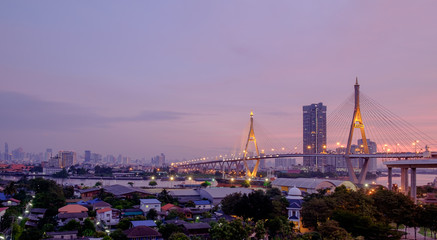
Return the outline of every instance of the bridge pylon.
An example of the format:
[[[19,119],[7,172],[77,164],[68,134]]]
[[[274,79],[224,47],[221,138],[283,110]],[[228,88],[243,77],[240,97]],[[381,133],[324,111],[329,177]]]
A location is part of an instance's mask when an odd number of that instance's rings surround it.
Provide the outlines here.
[[[256,176],[260,161],[260,159],[257,159],[256,162],[254,169],[251,171],[247,163],[246,158],[248,151],[249,142],[253,142],[257,153],[257,156],[261,156],[260,155],[256,139],[254,131],[253,120],[253,111],[251,111],[250,116],[250,127],[248,136],[243,153],[244,153],[243,158],[244,165],[246,170],[246,176],[251,178],[256,177]]]
[[[363,122],[361,115],[360,104],[359,89],[358,78],[356,78],[356,84],[354,85],[355,91],[355,104],[352,122],[351,125],[348,140],[345,157],[346,164],[348,169],[349,176],[351,181],[355,183],[362,184],[364,183],[368,169],[369,158],[364,158],[364,163],[362,167],[361,172],[358,179],[355,173],[352,165],[351,158],[349,157],[351,149],[352,139],[355,127],[360,129],[363,145],[363,149],[365,154],[369,154],[369,150]]]

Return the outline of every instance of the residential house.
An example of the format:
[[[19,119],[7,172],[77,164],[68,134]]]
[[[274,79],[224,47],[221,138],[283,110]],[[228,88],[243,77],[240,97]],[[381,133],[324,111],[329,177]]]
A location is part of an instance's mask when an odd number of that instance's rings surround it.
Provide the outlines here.
[[[72,220],[75,220],[81,223],[88,217],[88,209],[78,204],[70,204],[58,209],[59,214],[57,216],[58,220],[58,224],[59,226],[63,226]]]
[[[138,239],[145,240],[161,240],[163,239],[161,234],[157,231],[152,228],[145,226],[136,226],[138,227],[134,227],[125,231],[124,232],[129,240],[140,240]]]
[[[173,204],[172,204],[169,203],[161,207],[161,211],[167,213],[171,210],[181,208]]]
[[[121,213],[120,210],[116,209],[108,208],[101,208],[103,209],[99,209],[96,211],[96,215],[97,221],[103,222],[105,225],[114,226],[112,225],[117,225],[119,222]]]
[[[134,209],[122,209],[121,214],[121,218],[129,217],[142,216],[144,215],[143,211],[141,209],[137,209],[133,208]]]
[[[156,210],[156,212],[160,212],[161,210],[161,203],[159,200],[155,199],[140,199],[140,209],[146,214],[152,209]]]
[[[80,196],[81,198],[86,199],[91,199],[97,197],[99,195],[101,188],[91,188],[87,189],[83,189],[79,190]]]
[[[200,223],[187,223],[182,225],[182,228],[185,234],[191,238],[197,236],[195,237],[205,238],[209,237],[209,233],[210,225],[206,223],[198,222]]]
[[[93,210],[96,211],[100,209],[109,208],[113,207],[111,206],[112,205],[108,203],[103,201],[99,201],[91,205]]]
[[[156,221],[150,220],[139,220],[137,221],[131,221],[131,228],[139,226],[145,226],[153,228],[157,227],[156,223],[154,222]]]
[[[51,238],[48,239],[78,239],[78,235],[77,237],[78,232],[76,229],[75,231],[71,231],[55,232],[47,232],[46,235]]]
[[[69,221],[74,220],[82,224],[85,219],[88,218],[88,214],[87,212],[84,212],[80,213],[60,213],[57,215],[58,221],[58,226],[63,226],[69,222]]]
[[[186,218],[192,219],[191,218],[193,217],[192,212],[189,208],[182,208],[178,206],[171,204],[167,204],[162,207],[161,208],[162,212],[164,212],[166,216],[167,215],[168,215],[170,211],[177,211],[184,214]]]
[[[26,227],[37,227],[40,220],[43,219],[46,211],[46,209],[42,208],[32,208],[30,211],[28,218],[28,219],[25,224]]]
[[[110,185],[112,186],[108,186],[104,187],[104,191],[113,195],[118,198],[127,198],[129,199],[133,197],[133,195],[138,195],[136,196],[143,197],[152,196],[151,194],[146,191],[142,190],[144,189],[129,187],[121,185]]]
[[[227,196],[228,195],[235,193],[248,194],[254,191],[252,189],[244,188],[206,188],[204,189],[200,189],[199,192],[202,199],[206,199],[210,201],[213,205],[217,205],[220,204],[221,200]]]
[[[194,201],[195,207],[197,209],[203,209],[208,210],[212,209],[213,206],[209,200],[197,200],[199,201]]]
[[[3,205],[8,206],[18,206],[21,202],[22,201],[13,198],[9,198],[9,199],[6,200],[8,201],[4,201],[3,204]]]
[[[193,189],[176,189],[168,192],[169,195],[176,199],[181,203],[185,203],[190,201],[194,201],[201,200],[201,196],[200,196],[199,192]]]
[[[59,208],[58,211],[60,213],[79,213],[88,212],[88,208],[85,207],[78,204],[72,204]]]

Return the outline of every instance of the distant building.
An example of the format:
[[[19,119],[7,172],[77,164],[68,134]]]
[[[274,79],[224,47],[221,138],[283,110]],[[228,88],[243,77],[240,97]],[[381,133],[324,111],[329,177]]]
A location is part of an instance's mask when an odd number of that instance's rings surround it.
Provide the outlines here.
[[[48,162],[49,160],[53,155],[53,150],[51,148],[47,148],[45,153],[44,154],[44,161]]]
[[[322,104],[324,103],[317,103],[319,104],[314,104],[303,106],[303,153],[306,154],[322,153],[326,150],[327,128],[326,119],[326,115],[327,107]],[[322,164],[323,160],[322,157],[303,157],[303,165],[310,167],[315,167],[319,168]]]
[[[89,150],[85,150],[85,155],[84,162],[88,162],[87,163],[91,161],[91,151]]]
[[[77,164],[77,162],[76,153],[72,151],[59,151],[58,155],[60,159],[61,165],[62,168],[67,167],[73,166],[73,165]]]
[[[275,160],[275,170],[286,170],[293,169],[293,168],[296,164],[296,159],[292,158],[278,158],[276,159]]]
[[[61,168],[62,164],[60,157],[57,155],[52,157],[48,160],[47,167],[48,168]]]
[[[12,159],[22,161],[24,159],[25,155],[24,150],[23,152],[23,148],[20,147],[12,151]]]
[[[4,160],[9,161],[7,160],[11,160],[10,158],[8,144],[9,143],[5,142],[5,145],[4,150],[5,148],[4,156]]]
[[[162,152],[161,155],[158,155],[152,158],[151,161],[151,165],[155,166],[156,167],[160,167],[165,165],[165,156]]]

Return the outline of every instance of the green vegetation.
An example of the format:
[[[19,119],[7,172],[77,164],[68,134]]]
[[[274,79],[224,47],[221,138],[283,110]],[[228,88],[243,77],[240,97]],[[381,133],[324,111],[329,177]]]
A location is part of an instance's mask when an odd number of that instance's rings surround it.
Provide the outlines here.
[[[112,168],[110,167],[100,166],[96,166],[94,169],[95,172],[95,176],[110,177],[112,177]]]
[[[154,180],[152,180],[149,182],[149,186],[156,186],[157,184],[158,183]]]
[[[53,174],[52,175],[53,178],[64,178],[64,179],[69,177],[69,175],[66,169],[64,167],[61,171]]]
[[[168,192],[166,189],[163,189],[161,193],[158,194],[157,198],[162,204],[163,205],[170,203],[173,204],[178,205],[178,204],[177,200],[172,197]]]
[[[337,188],[334,193],[330,195],[326,195],[322,192],[317,194],[313,194],[306,198],[301,213],[304,226],[318,232],[323,236],[328,235],[332,238],[336,238],[332,234],[340,236],[345,239],[350,239],[349,234],[354,237],[362,236],[366,239],[400,239],[403,234],[390,226],[392,222],[398,227],[402,224],[411,227],[417,227],[420,219],[418,207],[407,196],[380,188],[370,195],[363,190],[355,191],[349,190],[342,186]]]

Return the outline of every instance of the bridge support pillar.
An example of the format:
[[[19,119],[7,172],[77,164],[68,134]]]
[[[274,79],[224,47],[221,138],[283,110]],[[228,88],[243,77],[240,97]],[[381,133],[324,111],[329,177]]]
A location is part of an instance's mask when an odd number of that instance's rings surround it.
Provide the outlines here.
[[[388,170],[388,188],[391,192],[393,186],[392,179],[392,168],[389,167]]]
[[[411,168],[411,191],[410,195],[414,202],[415,204],[417,200],[416,187],[416,168]]]
[[[408,168],[401,168],[401,192],[405,194],[408,194]]]

